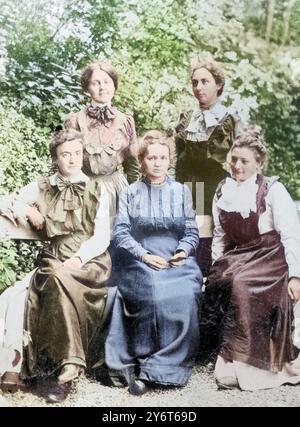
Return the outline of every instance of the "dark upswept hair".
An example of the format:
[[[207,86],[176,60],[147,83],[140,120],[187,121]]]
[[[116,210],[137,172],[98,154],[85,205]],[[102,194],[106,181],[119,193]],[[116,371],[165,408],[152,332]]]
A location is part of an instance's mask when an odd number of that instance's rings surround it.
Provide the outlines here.
[[[152,145],[157,143],[168,148],[170,159],[171,164],[174,157],[174,141],[172,137],[170,137],[165,133],[161,131],[157,130],[151,130],[146,132],[140,141],[140,145],[138,149],[137,157],[140,164],[141,173],[145,175],[144,163],[143,161],[148,152],[149,145]]]
[[[116,70],[110,63],[98,60],[95,60],[87,65],[84,69],[81,75],[81,85],[84,91],[87,91],[90,81],[92,75],[95,70],[101,70],[107,73],[113,81],[115,89],[116,91],[118,87],[118,74]]]
[[[193,79],[193,76],[196,70],[203,68],[204,68],[212,74],[216,83],[217,84],[221,85],[220,89],[218,90],[217,95],[220,96],[223,92],[224,87],[225,83],[225,75],[223,70],[219,64],[214,61],[210,60],[212,61],[200,61],[192,66],[191,75],[191,79]]]
[[[78,140],[83,146],[85,141],[84,135],[83,133],[74,129],[68,129],[66,130],[61,130],[54,133],[52,137],[52,141],[50,144],[50,153],[52,161],[53,165],[54,164],[57,158],[57,148],[64,143],[68,141]]]
[[[261,127],[257,125],[250,125],[249,127],[239,134],[235,140],[232,146],[231,151],[232,152],[234,148],[247,148],[253,152],[256,160],[262,164],[265,162],[267,154],[267,149],[262,136],[261,131]]]

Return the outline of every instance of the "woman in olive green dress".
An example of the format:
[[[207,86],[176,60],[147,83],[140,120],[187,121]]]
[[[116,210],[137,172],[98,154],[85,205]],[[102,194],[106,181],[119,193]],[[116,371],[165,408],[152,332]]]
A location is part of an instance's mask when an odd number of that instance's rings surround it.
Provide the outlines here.
[[[90,180],[81,170],[83,155],[84,135],[74,129],[56,133],[50,149],[53,162],[59,171],[49,177],[43,177],[23,188],[15,199],[12,208],[16,219],[20,220],[22,216],[33,224],[39,224],[39,228],[43,227],[49,243],[41,255],[38,268],[31,274],[30,280],[24,283],[23,299],[25,307],[24,326],[24,348],[22,372],[23,379],[41,379],[54,376],[47,400],[53,402],[63,400],[73,381],[86,369],[100,366],[103,361],[101,346],[103,342],[103,327],[116,289],[106,287],[111,271],[111,260],[107,249],[110,241],[109,200],[105,187],[97,181]],[[21,324],[7,325],[6,330],[23,328]],[[6,372],[4,386],[12,385]],[[38,210],[31,208],[34,204],[38,206]],[[18,351],[22,356],[22,347]]]

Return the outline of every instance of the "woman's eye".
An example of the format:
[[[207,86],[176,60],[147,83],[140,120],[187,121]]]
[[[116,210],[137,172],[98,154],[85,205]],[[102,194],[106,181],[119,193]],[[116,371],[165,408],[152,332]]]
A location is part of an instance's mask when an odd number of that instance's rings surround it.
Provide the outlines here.
[[[192,80],[192,86],[197,86],[198,84],[198,80]]]

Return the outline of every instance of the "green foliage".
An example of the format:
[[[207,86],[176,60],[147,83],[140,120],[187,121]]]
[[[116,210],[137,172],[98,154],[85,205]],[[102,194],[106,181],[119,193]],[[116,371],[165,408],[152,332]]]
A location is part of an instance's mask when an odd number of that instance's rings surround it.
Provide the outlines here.
[[[37,128],[33,120],[27,118],[17,112],[14,108],[5,106],[0,103],[0,194],[8,193],[20,188],[37,177],[46,173],[49,169],[49,157],[48,153],[49,135],[45,130]]]
[[[16,278],[16,274],[15,271],[18,265],[17,261],[16,250],[14,242],[10,241],[0,241],[0,257],[1,261],[0,266],[0,293],[15,282]]]
[[[1,103],[0,109],[0,194],[6,194],[23,186],[41,175],[47,174],[49,167],[48,145],[49,137],[45,131],[36,127],[33,121],[18,113],[13,108],[6,106]],[[27,242],[0,241],[0,292],[20,278],[33,268],[41,243]]]

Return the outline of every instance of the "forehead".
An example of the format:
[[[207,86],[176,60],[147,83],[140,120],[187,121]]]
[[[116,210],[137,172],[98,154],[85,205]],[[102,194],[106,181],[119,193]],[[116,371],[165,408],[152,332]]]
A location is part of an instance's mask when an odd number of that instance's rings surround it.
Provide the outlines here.
[[[210,72],[205,68],[200,68],[196,70],[195,70],[192,76],[192,79],[197,79],[199,80],[205,78],[210,80],[213,79],[214,81],[214,77],[211,72]]]
[[[91,75],[91,80],[98,80],[111,79],[109,80],[113,81],[109,75],[104,71],[98,68],[97,68],[95,69],[94,69]]]
[[[67,141],[57,147],[57,154],[59,154],[65,152],[69,152],[71,153],[82,150],[83,148],[81,141],[77,139],[71,141]]]
[[[255,159],[255,157],[254,153],[250,148],[244,147],[237,147],[232,150],[232,156],[245,158],[249,160]]]
[[[165,155],[169,155],[169,149],[166,145],[162,145],[158,143],[153,144],[149,145],[148,144],[147,155],[154,155],[158,156]]]

